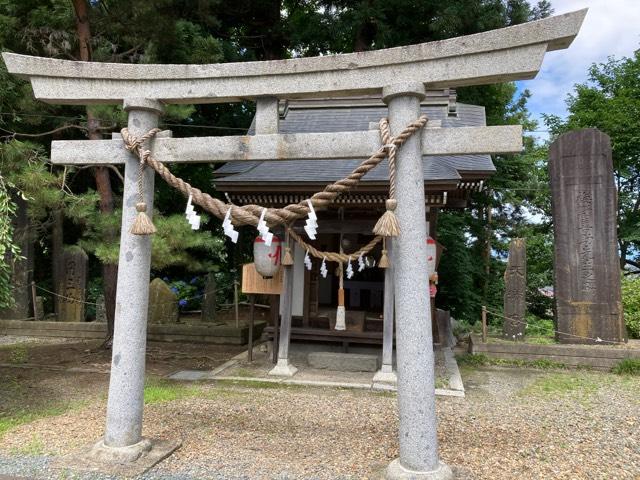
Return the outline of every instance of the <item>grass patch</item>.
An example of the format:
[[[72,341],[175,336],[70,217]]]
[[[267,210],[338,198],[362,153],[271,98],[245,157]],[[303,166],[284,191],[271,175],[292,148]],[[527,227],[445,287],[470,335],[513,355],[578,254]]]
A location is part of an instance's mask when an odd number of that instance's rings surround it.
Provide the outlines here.
[[[547,345],[558,344],[557,340],[553,337],[547,336],[526,336],[524,340],[524,343],[534,344]]]
[[[436,378],[435,381],[435,388],[442,389],[448,389],[449,387],[449,382],[444,379],[440,378]]]
[[[589,375],[580,374],[558,373],[552,373],[537,379],[519,392],[521,396],[530,396],[534,395],[543,396],[548,396],[567,395],[571,394],[584,396],[589,395],[597,391],[601,383]]]
[[[252,371],[248,369],[244,368],[240,368],[233,372],[234,376],[243,377],[254,377],[255,373]]]
[[[612,368],[612,372],[616,374],[621,375],[640,376],[640,359],[627,358],[619,362]]]
[[[84,402],[79,402],[76,404],[70,404],[63,406],[57,406],[45,408],[28,410],[21,410],[13,412],[12,414],[0,416],[0,439],[8,431],[21,425],[29,423],[43,418],[61,415],[74,408],[78,408],[80,405],[84,405]]]
[[[12,455],[25,455],[36,456],[41,455],[45,453],[45,447],[43,442],[41,438],[34,434],[29,442],[22,446],[21,447],[12,449]]]
[[[517,341],[513,341],[509,339],[503,338],[499,336],[490,336],[486,339],[488,343],[499,344],[524,344],[547,345],[555,345],[559,344],[554,337],[548,336],[525,336],[524,339]]]
[[[456,359],[460,367],[467,367],[498,366],[518,367],[527,368],[532,368],[545,370],[552,369],[564,369],[569,368],[565,364],[545,359],[540,359],[532,361],[513,359],[507,359],[493,358],[481,353],[482,354],[474,354],[464,353],[466,354],[457,355]]]
[[[461,367],[477,367],[489,365],[490,360],[488,356],[484,354],[477,354],[466,353],[462,354],[456,355],[457,364]]]
[[[187,385],[164,379],[150,378],[147,382],[144,389],[144,402],[146,405],[158,403],[169,402],[185,398],[199,396],[202,391],[199,386]]]
[[[25,344],[13,344],[9,349],[10,353],[9,354],[9,362],[12,364],[24,364],[28,362],[29,358],[29,353],[27,348]]]

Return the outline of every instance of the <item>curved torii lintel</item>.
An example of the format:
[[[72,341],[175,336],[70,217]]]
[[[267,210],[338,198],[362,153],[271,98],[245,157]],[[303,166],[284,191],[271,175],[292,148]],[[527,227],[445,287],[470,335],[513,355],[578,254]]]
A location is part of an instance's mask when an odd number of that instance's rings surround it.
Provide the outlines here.
[[[378,92],[385,86],[399,82],[420,82],[431,88],[451,87],[527,79],[535,76],[547,51],[568,48],[578,32],[588,10],[585,9],[515,26],[439,41],[374,51],[306,58],[270,61],[200,65],[159,65],[80,62],[2,53],[9,72],[30,80],[36,98],[49,103],[66,104],[119,103],[126,98],[152,98],[168,103],[225,103],[265,96],[285,98],[305,98],[323,96],[343,96]]]

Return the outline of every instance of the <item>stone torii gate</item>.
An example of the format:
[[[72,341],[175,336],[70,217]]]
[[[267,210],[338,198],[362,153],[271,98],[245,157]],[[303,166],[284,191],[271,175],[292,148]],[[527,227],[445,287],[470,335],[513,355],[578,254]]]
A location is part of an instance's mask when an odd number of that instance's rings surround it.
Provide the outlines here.
[[[83,105],[101,103],[122,104],[127,114],[130,134],[141,136],[157,126],[164,104],[236,102],[249,99],[257,101],[256,136],[173,138],[165,134],[150,141],[153,157],[162,162],[212,162],[301,159],[326,159],[365,158],[381,147],[378,131],[278,135],[277,99],[344,96],[382,92],[383,101],[388,105],[391,131],[394,136],[420,116],[420,103],[426,89],[504,82],[535,77],[547,51],[567,48],[579,31],[586,9],[521,25],[453,39],[370,52],[289,60],[207,65],[144,65],[87,63],[3,53],[9,72],[30,80],[36,98],[49,103]],[[397,153],[397,215],[402,233],[394,242],[394,270],[397,328],[396,332],[400,455],[386,470],[387,479],[452,479],[451,469],[439,460],[436,427],[433,357],[426,257],[425,202],[422,155],[517,152],[522,149],[520,125],[499,127],[429,128],[410,138]],[[56,164],[125,164],[125,177],[114,338],[105,436],[89,453],[94,460],[147,465],[167,456],[178,444],[168,445],[150,441],[141,437],[151,243],[149,236],[138,236],[128,233],[136,215],[138,158],[126,150],[119,135],[112,140],[58,141],[52,143],[52,162]],[[148,167],[143,175],[149,215],[152,211],[154,171]]]

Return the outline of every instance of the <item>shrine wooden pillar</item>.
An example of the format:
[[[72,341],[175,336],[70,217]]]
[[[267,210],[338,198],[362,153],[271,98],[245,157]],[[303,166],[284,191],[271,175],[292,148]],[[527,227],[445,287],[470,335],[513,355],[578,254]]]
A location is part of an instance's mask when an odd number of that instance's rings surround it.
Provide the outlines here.
[[[297,372],[297,368],[288,363],[291,331],[294,278],[293,265],[282,265],[283,273],[283,288],[278,308],[274,314],[276,323],[281,316],[279,328],[274,328],[274,340],[273,345],[276,362],[276,366],[269,371],[269,375],[291,377]],[[278,98],[274,97],[261,97],[256,100],[255,130],[257,135],[264,134],[277,134],[279,126]],[[293,247],[291,239],[285,247]],[[283,242],[286,235],[286,226],[283,230]]]
[[[385,271],[384,285],[383,326],[383,340],[382,363],[380,370],[375,374],[373,379],[374,383],[397,384],[397,376],[393,369],[393,356],[394,334],[395,317],[394,292],[394,271],[393,240],[389,238],[386,242],[387,255],[391,265]]]

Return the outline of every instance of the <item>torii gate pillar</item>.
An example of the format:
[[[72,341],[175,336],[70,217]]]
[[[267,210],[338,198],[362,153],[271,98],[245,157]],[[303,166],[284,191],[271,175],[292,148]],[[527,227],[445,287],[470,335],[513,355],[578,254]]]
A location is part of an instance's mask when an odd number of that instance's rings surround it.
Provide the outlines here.
[[[180,445],[178,443],[154,445],[150,440],[142,438],[142,424],[144,397],[146,342],[151,250],[151,237],[129,234],[137,213],[135,207],[138,200],[138,158],[131,154],[125,164],[125,175],[120,246],[111,370],[107,408],[106,430],[103,440],[93,447],[94,457],[131,462],[143,456],[153,457],[162,449],[161,459]],[[157,126],[159,117],[163,110],[161,103],[155,100],[141,99],[124,99],[124,108],[128,113],[128,129],[133,135],[141,136]],[[144,189],[148,216],[153,215],[154,171],[148,167],[143,173]]]
[[[397,153],[396,195],[398,203],[396,212],[400,228],[400,234],[394,242],[394,272],[396,324],[397,375],[400,457],[390,464],[386,471],[387,480],[406,479],[425,479],[442,480],[454,478],[451,469],[439,461],[438,452],[435,401],[434,355],[433,350],[426,248],[425,199],[421,137],[413,134]],[[397,135],[410,123],[418,119],[421,113],[420,102],[425,96],[425,86],[421,83],[409,83],[389,86],[383,89],[383,101],[388,104],[391,135]]]

